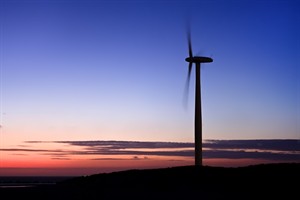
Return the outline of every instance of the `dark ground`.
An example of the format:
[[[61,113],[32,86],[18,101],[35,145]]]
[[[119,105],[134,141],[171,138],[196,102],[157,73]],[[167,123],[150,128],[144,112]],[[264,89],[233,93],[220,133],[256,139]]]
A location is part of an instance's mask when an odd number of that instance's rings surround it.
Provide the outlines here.
[[[0,188],[0,199],[43,199],[55,200],[60,199],[83,199],[87,200],[94,199],[183,199],[277,199],[300,199],[300,163],[297,164],[270,164],[236,168],[202,167],[187,166],[161,169],[145,170],[133,170],[104,174],[100,174],[76,178],[61,182],[55,185],[49,186],[40,186],[29,188]]]

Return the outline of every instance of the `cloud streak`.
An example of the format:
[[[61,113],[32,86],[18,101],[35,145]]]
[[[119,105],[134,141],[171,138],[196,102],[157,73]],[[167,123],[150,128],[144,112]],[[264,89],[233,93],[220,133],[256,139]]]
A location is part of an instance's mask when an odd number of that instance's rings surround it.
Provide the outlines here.
[[[208,140],[204,143],[204,147],[210,148],[227,149],[253,149],[281,151],[300,151],[300,140]]]
[[[30,143],[31,145],[47,143],[66,144],[69,146],[68,150],[62,149],[50,149],[18,148],[0,149],[0,151],[6,151],[16,153],[34,152],[44,155],[52,156],[52,159],[71,159],[72,156],[77,155],[85,155],[96,156],[91,160],[124,160],[124,158],[113,157],[116,156],[129,156],[133,159],[145,157],[158,156],[173,157],[194,157],[194,143],[162,142],[153,142],[131,141],[27,141],[24,143]],[[203,144],[203,158],[210,158],[241,159],[261,159],[275,161],[293,161],[300,162],[300,140],[206,140]],[[99,156],[107,156],[108,154],[111,158],[99,158]],[[72,150],[73,146],[76,150]]]

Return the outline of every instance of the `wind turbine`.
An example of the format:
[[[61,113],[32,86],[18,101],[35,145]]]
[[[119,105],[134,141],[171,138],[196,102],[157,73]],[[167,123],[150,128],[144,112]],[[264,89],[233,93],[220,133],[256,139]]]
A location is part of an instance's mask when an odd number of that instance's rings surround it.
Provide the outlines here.
[[[197,56],[193,56],[190,30],[188,33],[188,43],[189,57],[188,57],[184,60],[189,63],[188,68],[188,73],[186,83],[185,94],[187,99],[191,73],[193,64],[194,62],[196,68],[195,72],[196,76],[195,83],[195,116],[194,123],[195,155],[195,165],[198,166],[202,166],[202,118],[201,97],[201,63],[208,63],[213,62],[213,59],[209,57]]]

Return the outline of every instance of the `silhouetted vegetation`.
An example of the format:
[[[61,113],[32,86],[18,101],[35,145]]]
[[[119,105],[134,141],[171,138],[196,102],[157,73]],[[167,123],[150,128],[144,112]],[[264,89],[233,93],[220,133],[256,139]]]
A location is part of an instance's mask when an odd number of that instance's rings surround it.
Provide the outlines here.
[[[299,185],[297,183],[300,179],[300,163],[295,164],[270,164],[236,168],[206,167],[199,167],[191,166],[146,170],[133,170],[104,174],[100,174],[83,177],[79,177],[60,182],[52,186],[40,186],[29,188],[14,188],[0,189],[1,198],[6,199],[17,199],[21,197],[28,199],[95,199],[190,199],[194,198],[199,199],[268,199],[272,198],[287,199],[292,199],[298,196]]]

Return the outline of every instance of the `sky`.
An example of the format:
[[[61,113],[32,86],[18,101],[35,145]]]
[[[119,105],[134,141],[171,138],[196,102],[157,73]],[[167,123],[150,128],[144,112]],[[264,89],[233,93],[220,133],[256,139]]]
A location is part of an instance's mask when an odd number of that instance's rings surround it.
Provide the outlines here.
[[[86,0],[0,0],[0,129],[0,175],[26,175],[34,174],[34,169],[40,169],[42,174],[62,174],[66,171],[56,169],[77,169],[73,174],[83,174],[120,168],[171,166],[187,164],[193,164],[193,158],[189,155],[150,155],[137,152],[104,155],[102,151],[96,151],[97,157],[92,157],[93,153],[84,153],[90,146],[79,145],[75,141],[89,144],[89,141],[114,141],[129,144],[133,141],[140,142],[158,142],[176,144],[193,142],[194,94],[194,77],[192,76],[187,110],[183,104],[183,97],[188,65],[185,59],[188,55],[187,34],[187,24],[190,24],[193,49],[194,55],[211,56],[214,62],[201,65],[203,140],[221,141],[245,140],[243,150],[247,149],[247,141],[260,140],[273,141],[287,139],[300,140],[300,8],[299,2],[295,0],[279,1],[263,0],[228,0],[197,1],[187,0],[132,0],[128,1]],[[245,156],[249,163],[231,155],[226,157],[207,154],[204,164],[225,166],[253,163],[254,157]],[[299,153],[299,142],[294,142],[293,154]],[[143,148],[152,151],[152,147],[144,144]],[[56,153],[68,151],[68,156]],[[297,156],[290,160],[300,160]],[[53,152],[59,156],[54,158]],[[270,149],[278,151],[283,149]]]

